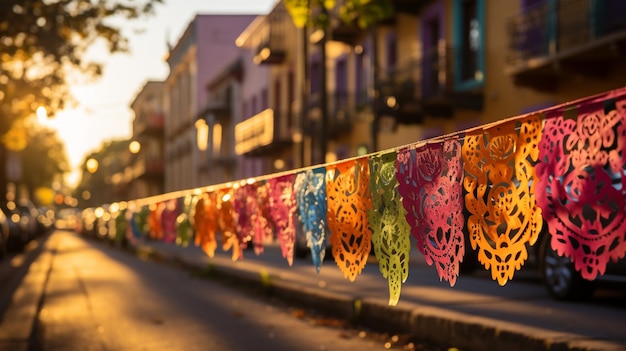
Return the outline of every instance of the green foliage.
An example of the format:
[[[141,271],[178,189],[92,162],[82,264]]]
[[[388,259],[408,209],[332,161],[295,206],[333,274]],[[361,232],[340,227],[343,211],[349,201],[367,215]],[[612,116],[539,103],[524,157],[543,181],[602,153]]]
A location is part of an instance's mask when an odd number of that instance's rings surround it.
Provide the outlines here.
[[[113,0],[1,0],[0,5],[0,137],[10,129],[14,121],[33,115],[38,106],[46,106],[50,117],[73,101],[69,92],[70,78],[81,77],[93,80],[102,74],[103,63],[85,60],[85,52],[95,41],[103,41],[111,53],[129,51],[127,38],[113,20],[131,20],[153,13],[155,5],[164,0],[143,0],[139,1]]]
[[[394,7],[391,0],[346,0],[343,6],[339,10],[340,17],[345,22],[350,24],[355,23],[362,29],[368,28],[377,23],[393,16],[394,14]]]
[[[23,182],[31,190],[41,187],[50,187],[54,180],[64,173],[69,171],[69,164],[64,144],[58,137],[55,131],[42,127],[33,126],[26,129],[27,133],[27,143],[25,148],[19,152],[22,160],[23,172]]]
[[[307,26],[322,28],[326,26],[330,23],[329,13],[336,13],[342,21],[350,25],[355,24],[364,29],[372,26],[381,21],[393,16],[394,12],[394,8],[391,0],[347,0],[341,1],[339,5],[336,0],[284,0],[284,3],[293,20],[295,25],[300,28]]]

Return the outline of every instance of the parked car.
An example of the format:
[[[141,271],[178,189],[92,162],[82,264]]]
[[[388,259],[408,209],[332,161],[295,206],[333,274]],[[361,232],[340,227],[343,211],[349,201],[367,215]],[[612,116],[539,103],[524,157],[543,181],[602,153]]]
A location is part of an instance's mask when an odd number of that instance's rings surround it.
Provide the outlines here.
[[[55,219],[55,213],[52,209],[45,207],[40,207],[36,210],[38,210],[38,217],[37,217],[39,225],[40,225],[42,232],[46,233],[47,232],[52,228],[54,227]]]
[[[607,266],[606,273],[591,281],[584,279],[577,270],[569,257],[561,256],[550,246],[551,236],[545,224],[535,245],[527,247],[528,253],[528,258],[522,269],[526,270],[530,269],[538,271],[542,279],[542,283],[553,298],[560,300],[580,300],[589,298],[600,285],[611,283],[626,283],[626,259],[622,259],[617,262],[610,262]],[[466,251],[461,268],[461,274],[468,274],[480,268],[480,264],[477,259],[477,253],[470,247],[468,234],[466,232]]]
[[[15,252],[22,251],[25,247],[29,240],[28,233],[28,229],[26,223],[22,220],[21,215],[17,209],[14,202],[0,202],[0,209],[7,218],[7,222],[9,226],[9,237],[7,243],[8,251]]]
[[[15,202],[16,209],[20,214],[20,219],[23,223],[26,228],[28,239],[31,240],[44,233],[39,224],[38,219],[39,213],[37,209],[31,201],[27,199],[20,199]]]
[[[536,246],[535,251],[537,255],[537,266],[541,274],[544,285],[548,291],[554,298],[562,300],[579,300],[587,298],[591,296],[599,285],[609,283],[626,283],[626,259],[622,259],[616,262],[611,261],[607,266],[605,274],[597,276],[595,280],[591,281],[584,279],[579,272],[575,270],[574,265],[569,257],[561,256],[551,247],[550,243],[551,235],[545,231],[541,235]]]

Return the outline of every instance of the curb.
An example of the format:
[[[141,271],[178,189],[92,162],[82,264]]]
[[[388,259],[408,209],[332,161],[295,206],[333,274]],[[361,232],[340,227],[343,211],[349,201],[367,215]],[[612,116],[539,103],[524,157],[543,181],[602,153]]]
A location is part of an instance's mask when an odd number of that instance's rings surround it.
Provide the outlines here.
[[[43,244],[44,246],[39,256],[31,264],[26,275],[20,284],[13,294],[10,304],[2,320],[3,322],[0,326],[0,351],[26,351],[30,349],[33,332],[42,300],[47,279],[52,265],[53,257],[54,256],[51,247],[55,242],[51,242],[48,237]]]
[[[279,298],[296,306],[310,308],[335,317],[342,318],[379,331],[393,333],[408,333],[412,337],[442,345],[453,345],[462,350],[497,351],[501,350],[514,351],[591,351],[624,350],[624,346],[608,341],[590,339],[580,335],[561,332],[555,332],[521,324],[465,314],[430,306],[419,306],[411,308],[388,306],[386,300],[367,299],[308,287],[302,287],[295,283],[271,276],[213,264],[206,267],[186,261],[178,255],[169,255],[159,252],[151,247],[130,247],[131,251],[145,253],[148,249],[151,255],[163,262],[174,264],[188,270],[206,273],[209,277],[249,288],[258,288],[270,296]]]

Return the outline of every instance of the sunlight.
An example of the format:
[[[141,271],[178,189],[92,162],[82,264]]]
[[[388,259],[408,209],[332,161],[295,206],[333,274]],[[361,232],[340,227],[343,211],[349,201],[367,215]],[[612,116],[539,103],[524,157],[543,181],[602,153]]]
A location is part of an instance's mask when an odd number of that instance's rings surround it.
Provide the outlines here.
[[[37,118],[39,123],[42,124],[46,124],[46,122],[48,119],[48,114],[46,108],[43,106],[39,106],[36,111]]]

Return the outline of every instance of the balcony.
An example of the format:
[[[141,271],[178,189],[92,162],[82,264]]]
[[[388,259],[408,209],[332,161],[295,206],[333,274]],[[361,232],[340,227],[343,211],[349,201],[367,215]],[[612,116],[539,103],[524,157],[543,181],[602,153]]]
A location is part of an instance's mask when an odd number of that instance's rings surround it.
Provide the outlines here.
[[[135,119],[133,131],[135,137],[144,136],[149,136],[162,137],[164,133],[164,114],[161,112],[152,112],[143,114],[138,118]]]
[[[271,109],[266,109],[260,113],[249,118],[239,123],[235,127],[235,153],[238,155],[257,156],[269,154],[292,144],[292,138],[288,131],[281,130],[280,125],[280,116]]]
[[[403,13],[416,15],[423,7],[435,1],[433,0],[391,0],[394,7],[395,12],[399,13]]]
[[[386,116],[393,117],[399,124],[422,124],[425,118],[451,118],[455,110],[481,110],[483,106],[483,95],[482,90],[456,91],[453,84],[453,51],[447,47],[443,47],[424,54],[421,60],[412,60],[387,70],[379,80],[377,86],[376,112],[380,116]]]
[[[219,97],[214,99],[207,102],[205,109],[201,112],[200,117],[206,117],[213,116],[212,119],[215,122],[219,123],[223,123],[227,122],[230,118],[231,114],[231,106],[230,99],[226,98],[221,100]]]
[[[545,1],[511,18],[507,24],[508,38],[507,71],[513,78],[516,84],[550,91],[557,88],[560,79],[574,72],[588,76],[600,78],[605,77],[613,66],[621,63],[626,55],[626,1],[620,0],[595,1],[591,0],[563,0],[550,2]]]
[[[258,64],[280,64],[284,62],[287,56],[286,37],[288,28],[287,24],[290,19],[284,6],[276,6],[265,18],[259,26],[257,31],[253,34],[256,44],[254,48],[254,62]]]
[[[327,98],[328,124],[327,129],[329,138],[337,138],[350,132],[352,128],[354,119],[355,109],[352,104],[351,98],[357,98],[354,93],[342,91],[337,91],[333,92],[329,92]],[[316,134],[321,125],[322,117],[322,107],[321,94],[317,93],[310,96],[308,103],[308,128],[306,128],[310,134]]]
[[[134,165],[132,171],[132,179],[153,179],[158,180],[163,178],[164,174],[164,161],[162,157],[154,156],[145,156],[141,155],[143,156],[139,156]]]
[[[333,41],[341,42],[346,44],[352,46],[356,45],[360,38],[363,34],[364,30],[360,28],[355,24],[347,24],[342,21],[338,21],[335,25],[331,26],[330,33],[330,39]]]

